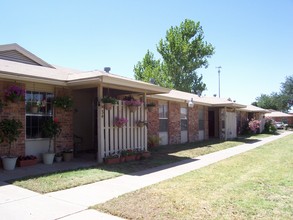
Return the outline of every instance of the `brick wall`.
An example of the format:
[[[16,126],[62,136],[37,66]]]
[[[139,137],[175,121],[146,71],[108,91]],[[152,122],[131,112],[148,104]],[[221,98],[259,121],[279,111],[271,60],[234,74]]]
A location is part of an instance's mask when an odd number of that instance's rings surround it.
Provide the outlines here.
[[[72,110],[66,111],[63,109],[59,108],[55,108],[54,111],[54,117],[58,119],[61,125],[62,131],[60,135],[56,138],[55,143],[55,147],[60,145],[61,149],[73,149],[73,112]],[[55,92],[55,96],[69,96],[71,95],[71,91],[67,89],[61,88],[56,88]]]
[[[173,102],[169,102],[169,140],[169,144],[177,144],[181,143],[181,135],[180,116],[180,103]]]
[[[197,106],[192,107],[194,108],[188,108],[188,141],[190,142],[194,142],[198,140],[198,110]]]
[[[24,101],[20,101],[16,103],[13,103],[5,100],[4,91],[8,88],[13,85],[21,86],[24,90],[25,88],[24,84],[5,81],[0,80],[0,99],[5,102],[8,106],[4,106],[3,110],[0,114],[0,121],[4,119],[17,119],[21,121],[23,128],[21,129],[21,133],[17,141],[12,144],[11,153],[13,155],[24,155],[25,153],[25,103]],[[0,146],[0,156],[7,155],[9,150],[9,146],[8,143],[1,143]]]
[[[157,100],[148,100],[148,102],[154,102],[156,105],[152,111],[153,112],[149,112],[149,110],[147,114],[148,118],[148,134],[149,136],[154,135],[158,136],[159,130],[159,104]]]
[[[205,125],[204,125],[205,127],[205,135],[204,139],[207,140],[209,139],[209,129],[208,114],[208,107],[204,106],[203,109],[204,107],[204,111],[205,123],[204,121]]]

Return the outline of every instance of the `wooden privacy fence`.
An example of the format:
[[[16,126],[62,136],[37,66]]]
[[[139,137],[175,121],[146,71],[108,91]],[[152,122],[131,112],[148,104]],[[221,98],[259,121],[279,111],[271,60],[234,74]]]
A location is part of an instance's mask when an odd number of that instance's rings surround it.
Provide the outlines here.
[[[129,107],[124,104],[123,101],[119,101],[119,103],[115,105],[109,110],[104,109],[104,105],[99,106],[99,111],[101,115],[98,120],[101,125],[100,127],[101,129],[99,138],[101,138],[100,154],[102,158],[109,155],[109,154],[122,152],[120,151],[124,150],[135,149],[143,150],[147,150],[147,125],[144,125],[140,128],[137,123],[139,122],[147,122],[147,112],[144,104],[142,104],[136,108],[134,112],[130,111]],[[122,127],[115,126],[115,120],[118,118],[125,118],[129,121]]]

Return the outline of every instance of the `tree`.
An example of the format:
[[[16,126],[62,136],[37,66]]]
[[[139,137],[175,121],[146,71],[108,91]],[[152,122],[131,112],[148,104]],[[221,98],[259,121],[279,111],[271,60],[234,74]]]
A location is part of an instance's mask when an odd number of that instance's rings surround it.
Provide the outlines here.
[[[286,97],[284,98],[288,100],[288,106],[290,109],[293,105],[293,75],[292,75],[288,77],[286,77],[286,81],[283,83],[281,83],[281,93]]]
[[[152,78],[155,82],[155,84],[159,84],[161,86],[169,88],[172,86],[171,83],[170,79],[167,78],[169,77],[165,74],[165,70],[164,67],[161,63],[160,60],[155,60],[154,58],[154,54],[148,50],[145,56],[141,62],[140,61],[134,66],[135,78],[149,83]]]
[[[149,81],[150,77],[155,78],[158,84],[162,86],[165,86],[179,90],[188,92],[195,91],[193,92],[206,90],[206,86],[202,81],[202,76],[197,75],[196,70],[202,67],[208,68],[208,63],[207,58],[214,54],[214,47],[203,40],[204,38],[204,34],[199,22],[195,23],[194,21],[186,19],[185,21],[181,23],[179,27],[171,27],[166,34],[165,40],[161,39],[157,46],[157,50],[164,60],[162,62],[154,59],[153,54],[148,51],[142,62],[140,62],[134,67],[135,77],[137,79],[145,81]]]

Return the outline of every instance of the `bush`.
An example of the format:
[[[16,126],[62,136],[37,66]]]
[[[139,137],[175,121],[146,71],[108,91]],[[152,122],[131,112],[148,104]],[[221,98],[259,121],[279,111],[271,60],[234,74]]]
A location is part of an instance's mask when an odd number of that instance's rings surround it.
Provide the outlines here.
[[[272,134],[276,133],[277,129],[275,125],[273,120],[269,118],[267,119],[266,120],[264,128],[264,133],[267,133]]]

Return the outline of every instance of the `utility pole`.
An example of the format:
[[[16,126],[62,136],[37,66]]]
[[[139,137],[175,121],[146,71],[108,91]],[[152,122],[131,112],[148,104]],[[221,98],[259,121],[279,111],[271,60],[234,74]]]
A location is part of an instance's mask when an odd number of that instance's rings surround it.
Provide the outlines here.
[[[218,93],[219,95],[219,99],[220,97],[220,69],[223,67],[219,66],[215,68],[219,69],[218,70],[218,85],[219,89],[218,87],[219,91]]]

